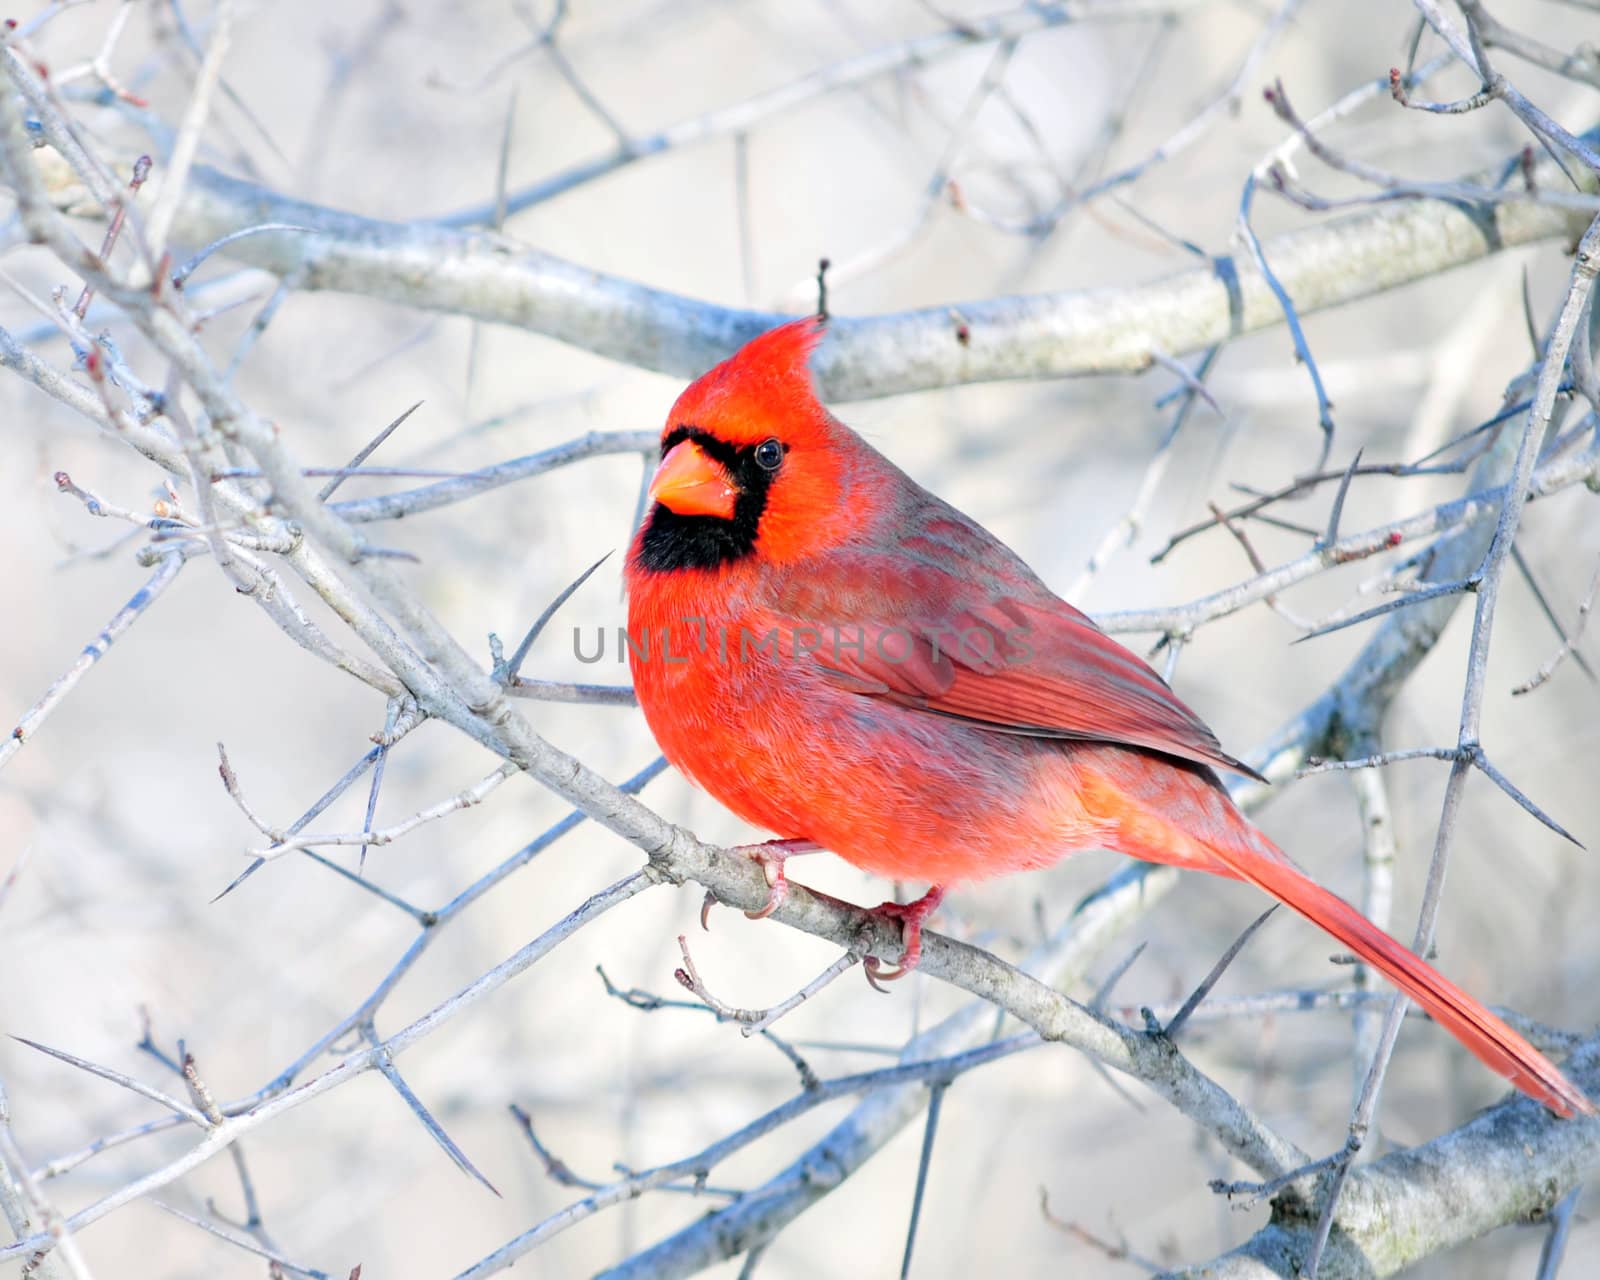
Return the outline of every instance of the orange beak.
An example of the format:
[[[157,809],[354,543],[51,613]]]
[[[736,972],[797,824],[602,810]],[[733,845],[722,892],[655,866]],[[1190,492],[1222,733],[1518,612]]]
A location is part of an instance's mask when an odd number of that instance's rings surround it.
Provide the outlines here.
[[[675,513],[683,516],[704,515],[728,519],[733,518],[738,492],[724,468],[710,457],[693,440],[685,440],[673,447],[659,464],[648,490],[648,500],[659,503]]]

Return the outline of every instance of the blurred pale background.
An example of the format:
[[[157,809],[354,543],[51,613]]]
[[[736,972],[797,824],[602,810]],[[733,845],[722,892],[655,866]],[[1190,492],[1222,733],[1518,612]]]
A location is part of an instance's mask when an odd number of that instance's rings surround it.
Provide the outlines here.
[[[384,712],[375,696],[294,648],[203,560],[129,633],[0,778],[0,872],[32,850],[0,921],[0,1027],[172,1086],[134,1047],[145,1007],[164,1045],[183,1037],[219,1098],[254,1091],[369,992],[414,934],[403,915],[304,859],[286,858],[212,906],[258,840],[216,781],[215,742],[223,741],[256,809],[286,824],[361,754]],[[613,913],[404,1059],[407,1077],[504,1198],[461,1176],[375,1074],[289,1114],[245,1142],[269,1231],[289,1256],[341,1276],[359,1262],[366,1277],[449,1276],[579,1194],[549,1180],[505,1110],[517,1101],[558,1156],[594,1179],[688,1154],[790,1095],[795,1072],[771,1047],[686,1011],[642,1014],[604,996],[594,971],[671,996],[681,931],[712,988],[734,1005],[771,1004],[822,968],[834,953],[815,939],[723,909],[698,933],[699,891],[655,890]],[[402,221],[489,200],[509,104],[512,188],[612,145],[540,50],[499,65],[530,33],[506,3],[280,3],[244,11],[224,77],[287,157],[276,157],[234,105],[219,104],[205,161],[236,171],[243,150],[269,185],[324,204]],[[904,234],[992,46],[800,105],[753,130],[747,145],[749,244],[741,236],[734,144],[725,139],[647,160],[512,218],[511,235],[585,265],[723,304],[805,308],[818,256],[847,262]],[[1253,1232],[1266,1211],[1232,1212],[1204,1183],[1244,1173],[1158,1100],[1135,1110],[1070,1051],[1046,1048],[964,1077],[946,1099],[913,1275],[1137,1275],[1049,1224],[1038,1205],[1159,1261],[1198,1261]],[[511,330],[470,324],[354,299],[301,293],[291,298],[239,373],[239,389],[309,463],[338,464],[415,399],[425,404],[374,461],[470,469],[600,429],[656,428],[680,384]],[[1169,415],[1152,406],[1171,376],[961,389],[844,407],[842,413],[912,473],[998,532],[1063,591],[1131,498]],[[1524,269],[1541,324],[1566,278],[1565,245],[1508,255],[1307,323],[1340,424],[1333,461],[1410,459],[1490,414],[1530,356],[1520,297]],[[122,531],[54,492],[55,470],[126,506],[147,505],[154,472],[12,377],[0,383],[7,446],[0,458],[0,719],[21,714],[145,577],[128,550],[86,559]],[[560,45],[598,99],[634,134],[684,120],[943,22],[917,3],[576,3]],[[1207,3],[1159,40],[1160,21],[1089,22],[1028,37],[1005,79],[1062,174],[1091,176],[1142,157],[1223,90],[1274,5]],[[1596,1020],[1593,865],[1474,778],[1439,932],[1444,967],[1477,994],[1574,1029]],[[639,485],[638,459],[594,460],[380,532],[422,558],[411,578],[465,643],[517,634],[582,567],[626,539]],[[1239,546],[1217,533],[1151,567],[1147,555],[1236,484],[1276,485],[1316,461],[1315,403],[1282,329],[1230,345],[1211,385],[1228,418],[1196,412],[1139,545],[1117,557],[1078,604],[1090,610],[1180,602],[1249,574]],[[1408,6],[1307,3],[1205,141],[1124,193],[1137,212],[1214,253],[1229,252],[1242,179],[1283,133],[1258,91],[1279,75],[1307,115],[1404,58]],[[902,254],[832,292],[838,313],[891,311],[1010,292],[1125,285],[1187,267],[1191,260],[1113,201],[1101,201],[1042,240],[1017,238],[942,205]],[[1585,842],[1600,840],[1594,785],[1596,691],[1570,662],[1537,694],[1510,698],[1557,643],[1520,581],[1509,588],[1494,637],[1484,738],[1499,763]],[[1325,688],[1362,642],[1361,628],[1290,650],[1292,628],[1261,606],[1202,629],[1178,665],[1176,687],[1240,753]],[[587,827],[557,845],[446,932],[379,1019],[390,1031],[494,964],[640,858],[619,840]],[[1338,1146],[1351,1093],[1347,1015],[1230,1022],[1193,1041],[1195,1059],[1313,1153]],[[891,1276],[899,1263],[921,1136],[915,1125],[846,1187],[791,1225],[760,1262],[761,1277]],[[418,904],[439,905],[565,811],[517,779],[487,803],[369,854],[367,875]],[[1117,992],[1132,1004],[1182,995],[1262,905],[1250,890],[1192,877],[1100,963],[1150,943]],[[37,1162],[155,1113],[150,1105],[9,1041],[0,1058],[19,1140]],[[1408,174],[1448,177],[1503,159],[1524,144],[1509,113],[1423,118],[1380,100],[1337,134],[1348,153]],[[1499,1095],[1499,1085],[1430,1026],[1404,1033],[1373,1148],[1428,1140]],[[1050,871],[958,893],[935,925],[1015,957],[1116,864],[1088,853]],[[102,1276],[256,1277],[266,1265],[139,1203],[79,1237]],[[959,1002],[956,992],[916,979],[882,999],[849,977],[780,1024],[786,1038],[893,1046]],[[1013,110],[991,99],[966,134],[951,169],[971,205],[1019,219],[1055,190]],[[1360,833],[1349,783],[1335,774],[1296,783],[1263,812],[1264,827],[1329,885],[1358,892]],[[667,1194],[599,1214],[521,1264],[531,1275],[587,1275],[691,1221],[710,1204]],[[1579,491],[1529,509],[1523,547],[1569,621],[1600,547],[1592,498]],[[451,731],[429,725],[391,759],[378,821],[394,821],[478,779],[491,761]],[[1387,731],[1394,747],[1453,741],[1466,637],[1464,613],[1399,697]],[[618,780],[654,754],[636,711],[523,705],[542,734]],[[1390,771],[1401,851],[1395,931],[1409,937],[1446,766],[1422,761]],[[1224,978],[1224,995],[1331,981],[1325,938],[1280,915]],[[573,660],[570,631],[621,620],[615,556],[540,641],[530,673],[624,680]],[[65,1208],[85,1203],[183,1150],[190,1137],[171,1133],[103,1155],[49,1189]],[[1435,1277],[1531,1276],[1542,1233],[1510,1230],[1417,1270]],[[1459,493],[1453,477],[1357,484],[1343,525],[1374,524]],[[845,1113],[826,1107],[717,1170],[716,1185],[758,1184]],[[671,776],[645,793],[657,810],[712,840],[754,835]],[[1566,48],[1600,31],[1579,9],[1530,0],[1496,5],[1496,16]],[[223,1158],[162,1193],[172,1205],[240,1213],[237,1179]],[[97,46],[115,6],[95,2],[58,18],[43,46],[60,63]],[[1518,84],[1575,129],[1596,120],[1596,95],[1518,65]],[[869,904],[889,889],[827,856],[799,863],[796,880]],[[1290,597],[1310,617],[1339,606],[1366,574],[1358,565]],[[150,0],[115,55],[130,79],[152,49]],[[143,89],[169,121],[181,114],[187,78],[162,74]],[[823,1047],[804,1051],[824,1075],[866,1069],[881,1058]],[[1588,1195],[1570,1246],[1575,1276],[1600,1249]],[[250,322],[251,307],[213,320],[207,340],[223,358]],[[13,252],[5,269],[45,292],[60,270]],[[1304,214],[1260,197],[1262,233],[1302,223]],[[1254,531],[1269,563],[1303,546],[1293,535]],[[318,825],[359,827],[363,787]],[[102,136],[139,146],[129,123],[103,111]],[[1109,113],[1126,110],[1107,163],[1097,159]],[[37,323],[9,294],[7,327]],[[1471,91],[1457,71],[1434,96]],[[1311,163],[1318,190],[1345,189]]]

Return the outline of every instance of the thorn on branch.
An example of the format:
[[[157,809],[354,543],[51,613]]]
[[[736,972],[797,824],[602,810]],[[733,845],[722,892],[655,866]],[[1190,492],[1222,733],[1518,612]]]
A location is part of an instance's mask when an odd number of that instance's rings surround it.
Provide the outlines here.
[[[1213,988],[1249,940],[1276,910],[1279,904],[1274,903],[1245,928],[1220,958],[1199,985],[1169,1021],[1161,1029],[1163,1037],[1169,1040],[1173,1039]]]
[[[1147,940],[1139,943],[1115,966],[1098,987],[1089,1003],[1089,1008],[1096,1012],[1102,1012],[1116,985],[1143,953],[1148,944]]]
[[[423,401],[418,400],[384,427],[352,457],[348,463],[324,485],[317,495],[320,502],[327,502],[349,474],[359,467],[413,414],[422,406]]]
[[[1463,745],[1463,754],[1498,787],[1522,808],[1549,829],[1582,850],[1585,846],[1564,827],[1539,807],[1491,762],[1479,743],[1472,743]]]
[[[126,1074],[81,1058],[69,1053],[20,1036],[12,1035],[10,1038],[30,1048],[119,1086],[159,1104],[206,1131],[212,1123],[206,1115],[187,1104]]]
[[[505,687],[517,682],[519,672],[528,654],[538,637],[565,603],[612,555],[612,551],[607,551],[580,574],[558,594],[533,623],[521,641],[509,662],[503,663],[496,657],[493,678]],[[492,643],[499,644],[497,638]]]
[[[544,1167],[546,1174],[560,1185],[590,1190],[598,1189],[603,1184],[578,1176],[566,1162],[549,1150],[540,1140],[534,1131],[530,1113],[513,1101],[509,1106],[509,1110]]]
[[[1351,483],[1359,467],[1364,449],[1358,449],[1341,478],[1330,512],[1327,528],[1323,538],[1323,547],[1330,547],[1337,542],[1340,522],[1344,506]]]
[[[491,1181],[483,1174],[444,1129],[401,1075],[373,1027],[369,1023],[362,1028],[363,1037],[379,1052],[374,1065],[395,1090],[422,1125],[427,1133],[461,1171],[469,1176],[497,1197],[502,1195]]]

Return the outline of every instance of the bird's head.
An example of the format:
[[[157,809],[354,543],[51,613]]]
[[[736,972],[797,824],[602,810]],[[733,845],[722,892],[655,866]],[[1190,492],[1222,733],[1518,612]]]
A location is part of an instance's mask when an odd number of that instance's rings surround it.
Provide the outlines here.
[[[843,428],[817,400],[806,362],[823,333],[823,321],[813,317],[784,324],[761,335],[690,385],[675,402],[662,433],[660,461],[648,491],[648,507],[636,546],[634,560],[643,570],[717,569],[759,552],[763,560],[779,564],[816,548],[840,517],[844,485]]]

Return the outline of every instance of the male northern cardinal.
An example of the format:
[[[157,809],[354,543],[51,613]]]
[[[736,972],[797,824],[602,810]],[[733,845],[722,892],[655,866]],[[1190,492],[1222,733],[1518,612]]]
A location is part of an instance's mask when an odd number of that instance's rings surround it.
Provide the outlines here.
[[[920,958],[921,925],[950,885],[1045,865],[1086,846],[1251,882],[1296,910],[1388,976],[1493,1070],[1561,1116],[1597,1113],[1593,1103],[1521,1035],[1346,903],[1306,877],[1232,805],[1213,768],[1250,773],[1146,664],[1055,594],[999,539],[920,486],[818,403],[806,365],[823,323],[807,318],[769,331],[687,387],[669,413],[645,515],[625,565],[632,674],[638,700],[667,760],[741,817],[782,837],[754,851],[770,882],[769,914],[787,893],[782,860],[796,850],[823,846],[873,874],[935,885],[921,901],[903,908],[903,974]]]

